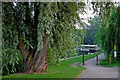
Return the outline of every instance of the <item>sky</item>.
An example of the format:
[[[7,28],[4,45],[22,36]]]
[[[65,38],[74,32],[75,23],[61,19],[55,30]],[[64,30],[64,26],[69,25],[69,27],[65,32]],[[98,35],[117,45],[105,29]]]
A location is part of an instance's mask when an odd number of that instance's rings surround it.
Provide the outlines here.
[[[97,14],[93,14],[94,9],[93,11],[92,7],[92,3],[91,5],[92,0],[89,0],[87,4],[87,0],[85,0],[86,6],[85,5],[86,9],[84,10],[88,13],[83,14],[85,15],[79,14],[80,18],[83,18],[82,22],[84,22],[90,26],[90,23],[88,23],[88,20],[91,18],[89,17],[93,18],[95,18],[93,17]],[[115,6],[119,6],[118,5],[120,6],[120,0],[111,0],[110,3],[111,1],[114,2]],[[77,29],[83,29],[83,28],[79,26],[77,24],[75,25]],[[102,1],[100,1],[100,2],[101,2]],[[99,1],[99,0],[98,0],[98,1]]]
[[[88,20],[91,16],[92,19],[95,15],[96,14],[93,14],[92,4],[88,4],[90,5],[87,5],[85,10],[86,10],[87,13],[83,14],[85,15],[79,14],[80,18],[84,18],[83,22],[87,23],[87,25],[88,23],[89,25]],[[89,10],[89,8],[90,8],[90,9]]]
[[[85,9],[86,13],[82,14],[79,13],[79,17],[84,19],[81,21],[84,22],[89,25],[91,24],[87,22],[89,21],[88,20],[91,18],[89,17],[94,18],[95,14],[93,14],[92,4],[90,3],[87,4],[86,2],[87,6],[86,4]],[[83,28],[79,26],[76,24],[76,28],[79,29],[83,29]]]

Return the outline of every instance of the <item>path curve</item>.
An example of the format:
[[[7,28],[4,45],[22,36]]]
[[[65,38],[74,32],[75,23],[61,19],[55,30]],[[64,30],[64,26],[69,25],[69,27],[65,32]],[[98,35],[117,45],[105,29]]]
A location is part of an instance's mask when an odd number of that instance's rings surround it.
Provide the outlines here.
[[[82,74],[83,75],[79,75],[78,78],[118,78],[118,67],[113,68],[109,68],[98,65],[96,65],[96,57],[91,59],[90,59],[86,61],[85,60],[85,65],[83,67],[87,68],[86,69]],[[104,57],[104,53],[103,53],[98,56],[100,60],[104,60],[105,56]],[[99,62],[100,64],[100,61]]]

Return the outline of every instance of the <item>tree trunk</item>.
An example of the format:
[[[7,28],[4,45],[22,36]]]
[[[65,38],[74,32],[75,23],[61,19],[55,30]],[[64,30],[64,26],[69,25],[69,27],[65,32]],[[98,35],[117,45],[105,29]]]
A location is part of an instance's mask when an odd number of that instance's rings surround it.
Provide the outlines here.
[[[46,55],[45,55],[42,60],[41,64],[40,65],[39,64],[36,65],[39,65],[38,68],[34,70],[36,71],[34,72],[40,73],[44,72],[47,68],[47,66]]]
[[[24,67],[23,72],[27,73],[31,73],[35,72],[40,73],[44,72],[47,68],[47,65],[46,56],[49,46],[49,42],[47,42],[48,34],[45,34],[43,41],[43,48],[39,51],[41,52],[36,53],[38,52],[34,53],[30,52],[29,49],[24,47],[24,45],[25,45],[23,40],[22,39],[21,34],[19,37],[19,45],[21,53],[23,57],[23,59]]]

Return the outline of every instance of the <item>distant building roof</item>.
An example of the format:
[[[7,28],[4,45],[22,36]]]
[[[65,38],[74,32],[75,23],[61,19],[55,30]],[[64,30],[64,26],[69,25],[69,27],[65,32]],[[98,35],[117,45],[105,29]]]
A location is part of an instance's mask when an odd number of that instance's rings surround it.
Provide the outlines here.
[[[83,46],[85,46],[94,47],[98,45],[80,45]]]

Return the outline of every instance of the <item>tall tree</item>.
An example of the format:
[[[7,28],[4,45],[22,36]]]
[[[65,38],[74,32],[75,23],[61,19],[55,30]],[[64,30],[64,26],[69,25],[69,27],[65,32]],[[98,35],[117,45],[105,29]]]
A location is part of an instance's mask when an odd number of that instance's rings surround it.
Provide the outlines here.
[[[99,28],[99,18],[100,20],[99,16],[96,16],[90,20],[90,24],[92,24],[86,29],[85,33],[86,33],[84,41],[84,44],[92,44],[90,45],[96,44],[95,41],[95,37],[97,32]]]
[[[46,70],[47,69],[46,54],[49,53],[55,54],[58,62],[59,60],[59,55],[63,55],[67,53],[64,51],[68,49],[70,50],[73,46],[70,46],[70,44],[72,45],[73,43],[72,38],[71,40],[72,33],[70,32],[73,32],[75,28],[75,24],[78,22],[80,22],[80,19],[77,11],[81,9],[82,11],[83,9],[85,4],[83,3],[78,3],[74,2],[70,3],[71,2],[64,3],[60,2],[52,3],[46,3],[34,2],[36,3],[26,2],[22,3],[22,2],[12,2],[8,3],[4,3],[2,4],[3,8],[3,49],[5,52],[3,53],[4,55],[5,56],[10,54],[15,55],[16,51],[12,52],[8,52],[11,51],[13,49],[20,50],[21,55],[22,53],[23,63],[24,67],[23,72],[27,72],[31,73],[32,72],[36,72],[40,73]]]
[[[119,31],[120,29],[119,24],[119,20],[120,16],[119,13],[120,7],[112,6],[109,8],[109,12],[103,15],[105,16],[101,18],[100,23],[100,27],[97,35],[97,39],[96,37],[98,43],[100,44],[103,49],[107,53],[107,57],[109,57],[110,53],[113,57],[114,45],[118,46],[117,47],[117,54],[118,56],[120,51],[119,46],[120,43],[119,38],[120,40]]]

